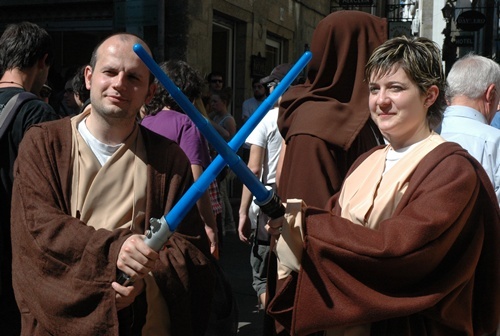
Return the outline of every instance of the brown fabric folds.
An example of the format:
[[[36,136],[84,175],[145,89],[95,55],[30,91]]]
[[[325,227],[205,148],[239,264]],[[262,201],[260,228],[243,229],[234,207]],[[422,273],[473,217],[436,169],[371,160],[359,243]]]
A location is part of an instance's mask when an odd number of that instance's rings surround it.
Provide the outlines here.
[[[387,39],[387,20],[363,12],[355,11],[340,11],[332,13],[320,21],[313,34],[311,45],[313,56],[308,68],[306,83],[289,88],[280,101],[278,123],[279,129],[286,142],[285,154],[278,192],[282,200],[294,198],[302,199],[308,206],[323,207],[329,198],[338,191],[349,168],[359,155],[383,143],[383,137],[371,119],[368,106],[368,86],[364,78],[364,67],[373,50]]]

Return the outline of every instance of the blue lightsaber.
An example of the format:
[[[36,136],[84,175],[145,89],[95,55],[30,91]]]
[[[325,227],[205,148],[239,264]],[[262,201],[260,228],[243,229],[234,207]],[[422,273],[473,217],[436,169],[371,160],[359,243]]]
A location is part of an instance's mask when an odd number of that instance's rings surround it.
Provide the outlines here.
[[[233,170],[238,177],[249,189],[256,198],[256,202],[269,217],[276,218],[284,215],[284,207],[276,194],[272,190],[268,190],[250,170],[245,163],[235,152],[241,147],[248,136],[305,67],[312,57],[311,52],[306,52],[295,64],[267,98],[261,104],[228,144],[218,133],[207,119],[205,119],[182,92],[170,79],[140,44],[136,44],[133,48],[135,52],[172,96],[178,104],[193,121],[200,131],[215,148],[219,154],[193,185],[187,191],[171,210],[168,214],[159,219],[151,219],[151,227],[145,240],[152,249],[159,250],[165,244],[169,237],[181,222],[187,212],[202,195],[226,164]]]
[[[260,206],[261,210],[271,218],[277,218],[283,215],[285,210],[279,198],[274,191],[267,189],[248,168],[241,158],[235,153],[243,144],[248,136],[305,67],[312,57],[310,52],[305,52],[267,98],[262,103],[236,134],[228,144],[222,138],[207,119],[205,119],[188,99],[170,79],[140,44],[136,44],[133,48],[135,52],[168,91],[178,104],[192,120],[206,138],[212,144],[219,154],[200,176],[166,215],[158,219],[150,218],[150,227],[146,234],[145,242],[155,251],[159,251],[178,226],[186,214],[203,194],[210,184],[217,176],[227,163],[230,167],[256,198],[256,204]],[[129,277],[121,271],[116,281],[125,285],[129,282]]]
[[[203,194],[210,184],[227,164],[251,191],[262,211],[272,218],[278,218],[284,214],[284,208],[279,198],[273,191],[266,188],[248,168],[241,158],[235,153],[242,145],[248,136],[286,90],[311,59],[313,54],[306,52],[297,62],[274,90],[262,103],[228,144],[213,127],[209,121],[205,119],[188,99],[170,79],[140,44],[136,44],[133,48],[136,53],[167,90],[183,110],[192,120],[206,138],[212,144],[219,154],[214,160],[174,206],[169,213],[159,219],[150,218],[150,227],[146,235],[145,241],[154,251],[159,251],[178,226],[186,214]],[[127,284],[130,278],[122,272],[117,279],[118,283]]]

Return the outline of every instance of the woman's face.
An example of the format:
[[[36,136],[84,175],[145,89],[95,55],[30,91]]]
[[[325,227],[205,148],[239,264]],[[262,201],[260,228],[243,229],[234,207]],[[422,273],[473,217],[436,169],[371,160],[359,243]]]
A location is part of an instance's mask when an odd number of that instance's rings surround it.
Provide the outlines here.
[[[395,66],[392,70],[385,75],[381,77],[377,74],[370,75],[369,92],[369,106],[372,118],[378,126],[383,135],[391,144],[396,149],[406,147],[426,138],[431,131],[426,118],[428,109],[436,99],[439,91],[435,85],[429,88],[427,94],[422,94],[418,87],[407,75],[401,67]]]
[[[223,100],[222,101],[219,95],[212,95],[210,99],[210,103],[212,110],[219,112],[226,112],[227,108]]]

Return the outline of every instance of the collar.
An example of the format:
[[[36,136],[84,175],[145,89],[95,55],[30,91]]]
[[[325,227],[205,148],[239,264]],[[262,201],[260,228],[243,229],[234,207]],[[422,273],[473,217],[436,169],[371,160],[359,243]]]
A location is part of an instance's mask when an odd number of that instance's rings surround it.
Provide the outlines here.
[[[485,116],[475,109],[467,106],[459,105],[453,105],[447,107],[444,113],[444,117],[460,117],[475,120],[482,123],[487,124],[488,124]]]

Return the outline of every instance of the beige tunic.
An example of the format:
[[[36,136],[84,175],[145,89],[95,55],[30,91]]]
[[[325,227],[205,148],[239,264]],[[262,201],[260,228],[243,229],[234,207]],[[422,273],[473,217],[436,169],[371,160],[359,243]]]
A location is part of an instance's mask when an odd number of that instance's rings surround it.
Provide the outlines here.
[[[146,188],[147,180],[146,153],[142,136],[136,127],[124,143],[102,167],[90,148],[77,130],[79,123],[84,121],[89,114],[89,110],[72,118],[73,140],[72,144],[73,178],[72,185],[71,212],[74,217],[79,217],[84,222],[97,229],[113,230],[117,228],[128,228],[136,234],[144,233],[143,223],[146,204]],[[156,335],[170,335],[170,324],[168,308],[151,273],[144,278],[148,309],[145,323],[143,330],[143,335],[151,335],[152,331]],[[106,207],[98,206],[107,203]]]

